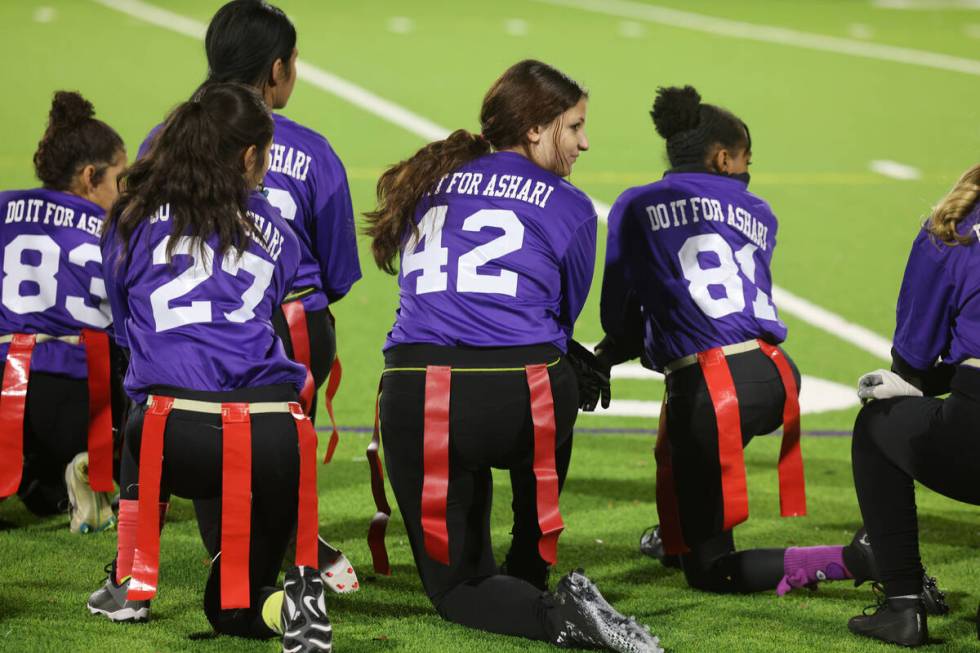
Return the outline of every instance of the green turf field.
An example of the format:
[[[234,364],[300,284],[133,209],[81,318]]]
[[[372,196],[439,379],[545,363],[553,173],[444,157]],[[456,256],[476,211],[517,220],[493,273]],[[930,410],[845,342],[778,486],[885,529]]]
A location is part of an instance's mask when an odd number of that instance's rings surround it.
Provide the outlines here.
[[[608,206],[624,188],[658,178],[665,166],[663,147],[646,114],[657,85],[692,83],[708,101],[727,106],[749,123],[753,138],[753,190],[770,201],[782,223],[772,272],[778,287],[878,336],[837,328],[775,298],[791,331],[786,347],[805,374],[838,389],[885,362],[879,355],[893,328],[895,299],[909,245],[924,214],[980,152],[980,12],[977,8],[897,10],[869,0],[780,1],[664,0],[655,5],[624,1],[544,0],[368,2],[281,0],[297,27],[303,70],[285,114],[326,134],[348,167],[356,212],[372,209],[373,186],[383,166],[408,156],[440,128],[475,127],[482,93],[502,70],[521,57],[536,57],[556,65],[591,89],[587,129],[592,149],[580,159],[571,181]],[[814,595],[717,597],[686,590],[680,574],[662,569],[636,553],[639,534],[655,517],[651,434],[594,434],[593,430],[655,429],[653,417],[584,415],[562,504],[567,526],[560,550],[560,571],[581,563],[614,602],[647,623],[674,651],[888,651],[848,635],[845,620],[871,601],[869,590],[829,585]],[[5,0],[0,3],[0,76],[7,98],[0,106],[0,189],[35,186],[30,162],[55,88],[79,89],[123,136],[132,155],[151,126],[204,79],[203,43],[193,35],[221,3],[217,0],[156,0],[174,15],[155,13],[134,0]],[[83,604],[114,552],[114,536],[70,536],[63,520],[36,521],[14,500],[1,507],[0,568],[0,651],[147,651],[276,650],[276,644],[213,638],[199,605],[208,563],[188,504],[177,501],[162,540],[162,588],[148,626],[119,627],[89,616]],[[362,592],[333,600],[330,607],[338,651],[547,650],[527,642],[486,635],[443,624],[424,600],[397,514],[389,530],[395,576],[371,580],[364,534],[373,508],[367,486],[366,434],[348,430],[332,465],[320,470],[322,532],[351,556],[365,582]],[[738,530],[740,546],[842,543],[859,524],[846,437],[810,437],[804,441],[811,514],[805,519],[779,520],[776,496],[776,439],[760,439],[748,449],[753,518]],[[978,650],[973,618],[980,595],[980,521],[976,510],[921,491],[924,560],[949,593],[952,615],[929,622],[940,651]],[[374,270],[361,239],[364,280],[334,309],[345,376],[335,408],[341,426],[370,426],[383,337],[393,321],[396,281]],[[321,87],[325,70],[431,122],[406,127]],[[632,370],[613,384],[616,399],[659,402],[663,383]],[[805,414],[804,431],[850,432],[855,405]],[[577,338],[589,343],[601,338],[596,290],[577,325]],[[498,492],[495,531],[502,552],[508,529],[508,487]],[[872,170],[873,160],[904,164],[889,176]],[[651,404],[629,403],[636,413],[656,412]]]

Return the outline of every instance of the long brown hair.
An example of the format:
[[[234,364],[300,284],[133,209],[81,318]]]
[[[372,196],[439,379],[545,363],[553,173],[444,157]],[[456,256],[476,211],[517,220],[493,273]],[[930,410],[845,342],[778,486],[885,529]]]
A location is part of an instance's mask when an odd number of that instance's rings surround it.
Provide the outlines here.
[[[980,164],[976,164],[965,172],[950,191],[933,210],[927,224],[927,230],[937,239],[948,245],[967,244],[975,240],[974,235],[960,235],[957,230],[959,221],[969,213],[976,204],[980,191]]]
[[[440,179],[468,162],[497,150],[521,147],[528,151],[528,131],[537,126],[547,125],[588,95],[580,85],[560,71],[540,61],[524,60],[510,67],[491,87],[484,98],[480,115],[481,134],[473,134],[465,130],[456,130],[445,139],[428,144],[411,157],[388,168],[379,179],[377,186],[377,208],[365,214],[368,225],[364,232],[372,238],[372,251],[378,268],[396,275],[395,258],[410,232],[417,236],[417,226],[413,221],[415,208],[435,187]]]
[[[204,86],[192,100],[180,105],[169,115],[147,154],[120,176],[121,194],[109,213],[106,229],[115,224],[118,237],[127,252],[131,237],[141,223],[167,203],[170,207],[171,234],[189,236],[196,247],[203,251],[203,242],[214,234],[218,237],[218,257],[232,247],[241,252],[247,245],[249,236],[254,233],[254,224],[245,218],[250,189],[243,161],[244,151],[254,145],[260,158],[274,135],[271,114],[255,88],[237,83],[218,83]],[[166,251],[169,261],[178,242],[177,238],[171,238]]]

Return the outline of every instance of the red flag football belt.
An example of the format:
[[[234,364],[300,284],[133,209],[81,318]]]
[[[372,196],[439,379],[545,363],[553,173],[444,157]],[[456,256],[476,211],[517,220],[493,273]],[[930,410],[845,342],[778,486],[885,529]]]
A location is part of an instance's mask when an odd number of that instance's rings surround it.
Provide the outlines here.
[[[723,529],[728,530],[748,519],[749,514],[743,449],[737,395],[725,355],[725,348],[720,347],[696,354],[696,358],[701,368],[716,415],[723,500]],[[800,412],[797,388],[788,360],[778,347],[759,340],[737,345],[740,349],[726,353],[761,349],[776,366],[784,387],[783,434],[778,466],[781,515],[785,517],[806,515],[805,483],[800,445]],[[662,408],[655,455],[657,463],[657,504],[665,550],[672,555],[688,552],[681,531],[671,463],[669,439],[667,435],[666,400]]]
[[[131,581],[127,596],[128,600],[149,600],[157,593],[160,535],[159,526],[159,500],[165,428],[170,411],[177,410],[222,415],[222,442],[221,595],[221,609],[246,608],[250,606],[249,559],[251,503],[251,414],[290,413],[296,421],[300,459],[298,515],[296,545],[296,564],[318,568],[318,521],[316,467],[317,436],[312,424],[297,402],[217,403],[150,395],[144,418],[139,466],[139,493],[136,546]]]
[[[281,305],[287,324],[293,349],[294,359],[305,367],[307,371],[303,389],[300,394],[300,400],[306,413],[310,413],[316,399],[316,389],[311,369],[311,347],[307,325],[305,308],[299,299]],[[342,379],[342,367],[339,357],[335,356],[328,377],[325,401],[327,411],[331,422],[332,432],[323,463],[328,463],[332,460],[339,438],[332,404]]]
[[[0,499],[16,493],[21,481],[23,464],[23,430],[27,391],[30,375],[30,362],[35,344],[55,340],[85,347],[88,373],[89,409],[88,440],[89,466],[89,482],[92,489],[98,492],[110,492],[114,489],[112,477],[112,428],[109,349],[108,335],[103,331],[83,329],[80,336],[55,336],[43,334],[13,334],[0,336],[0,343],[10,343],[3,374],[2,389],[0,393]]]
[[[429,557],[445,565],[449,564],[449,536],[446,520],[449,480],[449,415],[452,373],[481,372],[523,371],[526,375],[530,396],[530,405],[534,434],[534,448],[533,469],[536,481],[536,506],[541,536],[538,547],[542,559],[553,565],[557,560],[557,540],[564,527],[559,508],[558,477],[555,464],[555,440],[556,434],[553,398],[547,364],[536,364],[518,368],[473,369],[431,365],[424,368],[389,368],[384,372],[425,371],[425,389],[423,440],[423,484],[421,502],[421,518],[425,550]],[[375,569],[379,571],[377,561],[387,562],[382,533],[373,540],[369,531],[369,543],[373,553],[377,550]],[[371,466],[373,488],[380,486],[383,500],[383,477],[378,463]],[[368,451],[369,461],[372,454],[376,457],[380,434],[377,409],[375,434]],[[390,507],[384,512],[375,491],[376,504],[380,513],[390,514]]]

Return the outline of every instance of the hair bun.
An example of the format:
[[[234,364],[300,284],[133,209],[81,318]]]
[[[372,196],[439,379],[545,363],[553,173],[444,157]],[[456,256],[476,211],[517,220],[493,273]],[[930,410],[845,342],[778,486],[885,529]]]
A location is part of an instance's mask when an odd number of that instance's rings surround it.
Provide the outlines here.
[[[93,105],[78,93],[70,91],[57,91],[54,95],[49,116],[49,122],[50,128],[55,129],[63,127],[71,127],[94,117],[95,113]]]
[[[682,87],[661,87],[657,89],[657,95],[651,113],[656,130],[665,140],[681,132],[696,128],[700,121],[700,109],[701,97],[694,87],[689,85]]]

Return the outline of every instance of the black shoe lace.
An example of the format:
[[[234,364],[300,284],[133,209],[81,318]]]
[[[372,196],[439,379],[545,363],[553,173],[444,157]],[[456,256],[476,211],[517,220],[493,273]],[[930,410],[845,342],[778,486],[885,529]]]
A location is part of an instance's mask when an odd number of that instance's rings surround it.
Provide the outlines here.
[[[862,611],[863,616],[871,616],[881,610],[885,606],[887,599],[882,584],[878,582],[873,582],[871,587],[876,603],[866,606]]]

